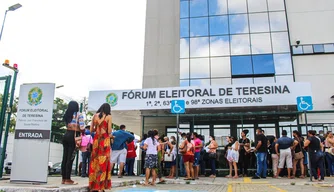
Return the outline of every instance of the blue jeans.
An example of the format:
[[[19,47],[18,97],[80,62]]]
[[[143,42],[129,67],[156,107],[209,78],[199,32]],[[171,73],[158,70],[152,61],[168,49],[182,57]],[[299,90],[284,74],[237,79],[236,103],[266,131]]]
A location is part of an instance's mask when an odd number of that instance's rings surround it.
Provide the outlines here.
[[[216,175],[216,159],[210,159],[211,169],[211,173],[212,175]]]
[[[183,156],[181,155],[179,155],[179,160],[180,172],[180,176],[185,176],[186,174],[185,168],[183,160]]]
[[[267,175],[267,153],[263,152],[259,152],[256,154],[257,162],[257,171],[256,175],[259,177],[266,177]]]
[[[89,166],[90,162],[91,152],[85,151],[87,152],[82,152],[82,172],[81,170],[82,176],[86,176],[85,177],[89,174],[86,173],[89,173]],[[88,166],[88,172],[86,172],[87,168],[87,164]]]
[[[326,152],[326,156],[327,168],[328,168],[329,174],[333,176],[334,174],[334,156],[329,153]]]
[[[201,165],[199,164],[200,158],[200,152],[195,152],[194,159],[195,157],[193,165],[195,167]]]
[[[127,170],[125,170],[128,176],[132,176],[133,172],[134,172],[134,168],[135,158],[127,158],[126,161],[126,167],[125,169]]]

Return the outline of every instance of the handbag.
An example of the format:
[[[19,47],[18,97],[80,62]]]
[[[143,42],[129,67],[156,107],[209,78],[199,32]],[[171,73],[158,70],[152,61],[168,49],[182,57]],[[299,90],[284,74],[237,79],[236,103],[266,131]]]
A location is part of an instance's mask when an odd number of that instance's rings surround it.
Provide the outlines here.
[[[299,144],[301,151],[297,153],[294,153],[294,158],[295,160],[299,160],[303,158],[304,158],[304,153],[303,155],[302,149],[299,138],[297,138],[297,140]]]
[[[88,143],[86,147],[86,149],[88,152],[92,152],[92,145],[90,141],[91,141],[92,136],[91,135]]]
[[[164,161],[167,162],[172,162],[174,159],[174,155],[172,154],[164,154]]]
[[[212,159],[216,159],[217,157],[217,153],[209,153],[209,158]]]

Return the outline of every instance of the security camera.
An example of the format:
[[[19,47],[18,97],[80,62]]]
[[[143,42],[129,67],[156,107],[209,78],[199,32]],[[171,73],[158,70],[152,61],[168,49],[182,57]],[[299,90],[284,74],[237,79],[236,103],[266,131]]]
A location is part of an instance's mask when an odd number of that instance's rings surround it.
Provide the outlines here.
[[[300,40],[297,40],[296,43],[298,46],[300,44]]]

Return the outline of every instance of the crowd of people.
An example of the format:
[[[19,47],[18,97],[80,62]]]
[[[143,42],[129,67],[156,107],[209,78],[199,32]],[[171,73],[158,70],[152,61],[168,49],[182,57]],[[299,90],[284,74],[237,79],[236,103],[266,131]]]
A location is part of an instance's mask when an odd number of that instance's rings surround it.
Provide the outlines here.
[[[103,191],[111,188],[111,178],[116,163],[118,167],[118,177],[122,179],[123,175],[134,176],[134,166],[137,155],[137,143],[141,149],[142,175],[146,177],[143,185],[153,185],[166,182],[163,177],[168,169],[169,171],[167,178],[175,178],[177,170],[181,177],[185,177],[184,180],[196,180],[206,175],[206,161],[211,166],[209,177],[213,178],[217,175],[216,165],[219,161],[218,146],[214,135],[209,135],[209,142],[204,142],[204,136],[195,133],[179,133],[175,136],[167,137],[159,134],[158,130],[151,130],[144,134],[141,140],[136,140],[133,133],[126,131],[126,125],[121,125],[119,131],[113,131],[110,104],[104,103],[93,117],[91,125],[81,129],[79,117],[79,106],[77,102],[71,101],[63,118],[68,128],[63,139],[62,184],[72,185],[77,183],[71,180],[72,165],[77,151],[80,151],[81,159],[81,177],[89,177],[89,187],[91,191]],[[325,136],[316,134],[315,130],[309,130],[306,138],[302,137],[301,133],[293,130],[293,138],[287,137],[287,131],[283,130],[280,138],[263,134],[264,130],[256,129],[255,146],[251,146],[248,136],[249,130],[241,131],[240,139],[233,137],[226,137],[227,144],[225,148],[224,158],[228,165],[229,171],[227,178],[249,177],[248,167],[253,154],[256,158],[256,173],[251,178],[255,179],[266,178],[268,174],[267,167],[271,166],[273,173],[273,178],[280,178],[283,172],[287,171],[287,177],[293,179],[299,170],[299,178],[306,178],[309,166],[316,181],[324,181],[325,167],[327,168],[330,176],[334,176],[334,140],[333,133],[329,131]],[[179,169],[176,167],[178,158]],[[179,145],[177,145],[177,139],[179,139]],[[152,177],[151,183],[148,181]]]

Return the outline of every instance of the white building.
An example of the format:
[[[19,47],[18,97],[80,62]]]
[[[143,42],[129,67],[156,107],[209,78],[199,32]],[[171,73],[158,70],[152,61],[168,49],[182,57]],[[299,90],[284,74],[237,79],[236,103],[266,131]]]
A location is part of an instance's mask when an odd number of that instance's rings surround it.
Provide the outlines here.
[[[334,89],[327,85],[334,79],[334,23],[330,20],[334,15],[334,1],[330,0],[315,1],[311,0],[295,0],[291,1],[279,0],[147,0],[145,48],[143,80],[143,90],[117,90],[97,92],[91,92],[89,99],[90,108],[94,110],[107,99],[113,107],[113,118],[119,124],[129,124],[128,128],[137,133],[144,134],[150,129],[158,129],[161,133],[172,135],[176,130],[176,116],[170,113],[170,101],[177,99],[188,101],[185,115],[180,115],[180,127],[182,132],[195,131],[206,136],[212,134],[216,136],[239,135],[240,131],[246,128],[250,130],[250,136],[253,140],[255,128],[263,128],[267,134],[279,136],[282,129],[289,131],[300,130],[304,136],[309,129],[324,130],[331,130],[334,116],[333,104]],[[199,89],[203,91],[212,89],[216,96],[201,94],[194,98],[187,95],[173,94],[173,90],[179,93],[182,89],[195,91]],[[308,127],[305,126],[305,118],[301,111],[298,113],[297,106],[301,100],[300,96],[311,96],[314,105],[305,105],[310,102],[307,97],[303,97],[304,109],[310,110],[313,106],[313,112],[307,112]],[[194,101],[211,100],[223,98],[223,103],[199,104],[195,105]],[[264,93],[260,91],[285,87],[289,90],[285,93],[272,91]],[[220,88],[233,90],[231,95],[217,95]],[[161,89],[172,95],[169,99],[164,95],[159,95]],[[246,89],[238,94],[238,90]]]

